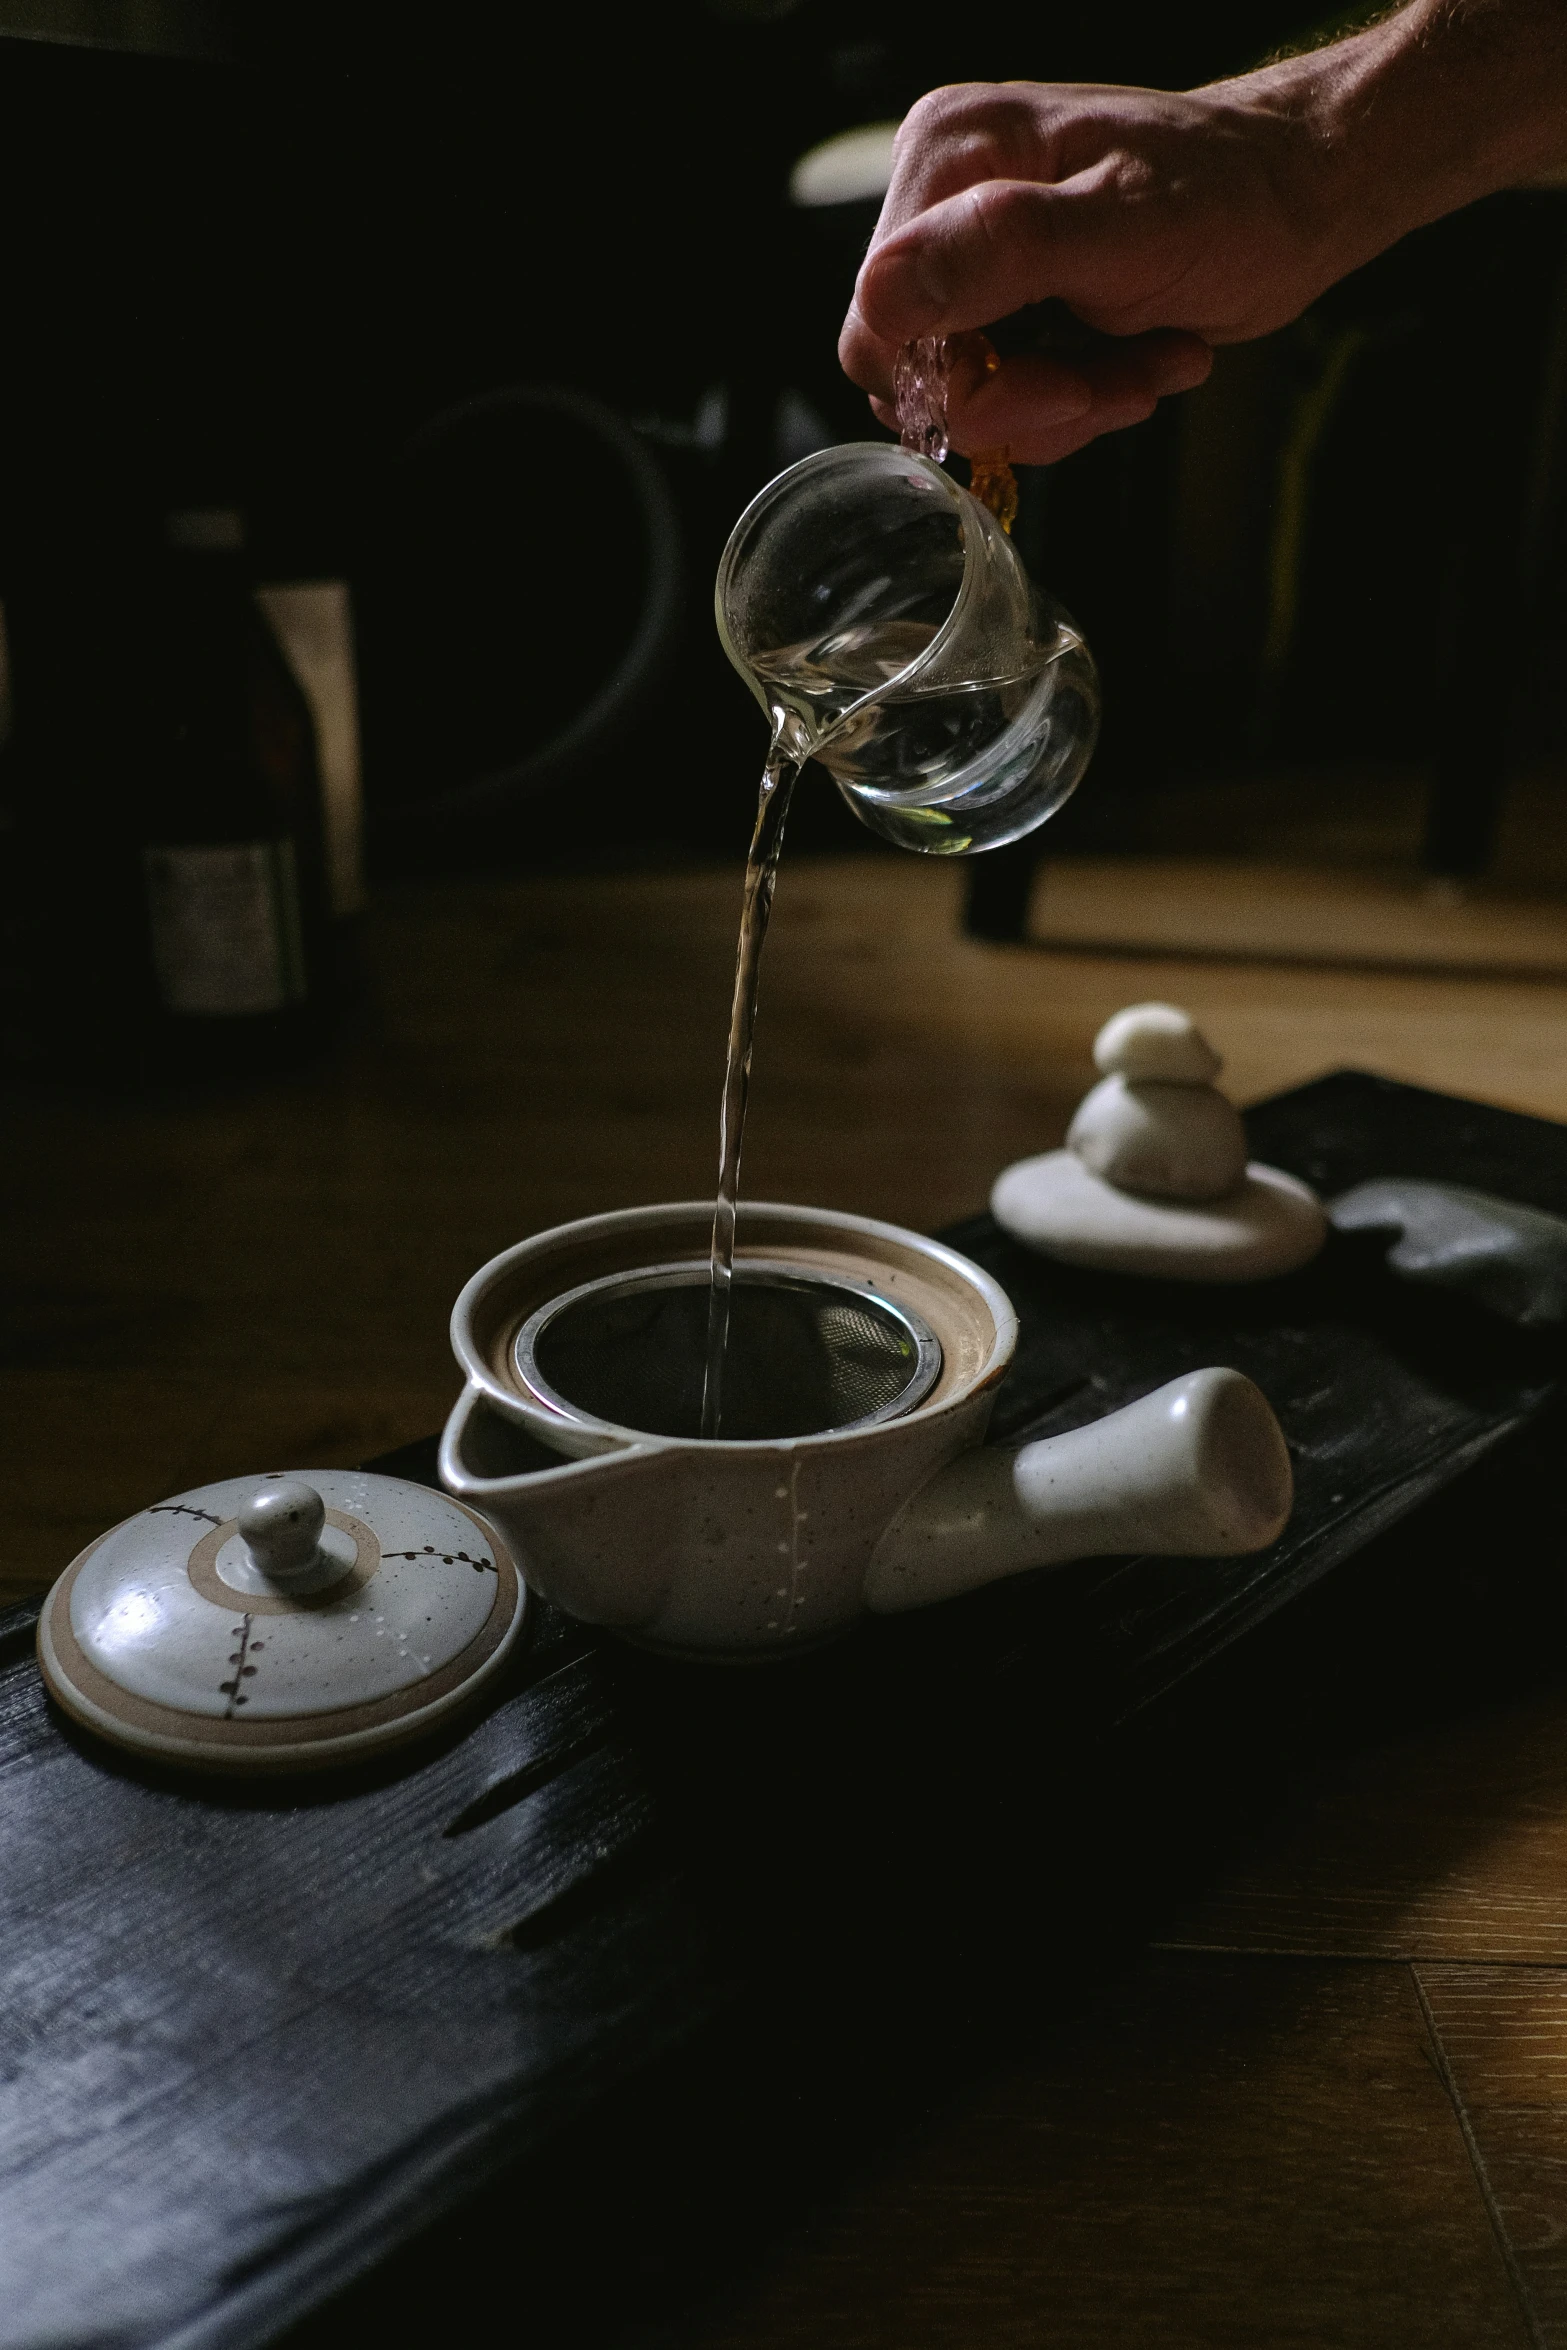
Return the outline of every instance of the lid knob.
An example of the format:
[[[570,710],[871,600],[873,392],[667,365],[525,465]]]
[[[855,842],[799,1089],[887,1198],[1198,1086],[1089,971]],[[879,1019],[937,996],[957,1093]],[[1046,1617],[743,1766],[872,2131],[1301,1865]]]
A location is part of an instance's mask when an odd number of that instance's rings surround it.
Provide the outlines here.
[[[278,1477],[257,1488],[237,1510],[236,1523],[254,1565],[269,1580],[285,1588],[312,1577],[320,1563],[320,1542],[325,1522],[325,1505],[319,1492],[301,1480]]]

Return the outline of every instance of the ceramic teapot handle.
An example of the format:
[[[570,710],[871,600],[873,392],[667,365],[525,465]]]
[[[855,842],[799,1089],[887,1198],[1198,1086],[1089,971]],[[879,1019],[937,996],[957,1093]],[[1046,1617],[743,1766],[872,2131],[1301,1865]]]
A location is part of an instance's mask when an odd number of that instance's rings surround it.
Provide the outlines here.
[[[866,1606],[887,1613],[946,1598],[1025,1569],[1099,1555],[1146,1552],[1168,1555],[1238,1555],[1265,1548],[1284,1529],[1292,1506],[1293,1480],[1287,1447],[1272,1408],[1255,1384],[1233,1369],[1207,1368],[1186,1375],[1083,1428],[1020,1448],[980,1447],[949,1464],[906,1505],[877,1544],[863,1592]]]

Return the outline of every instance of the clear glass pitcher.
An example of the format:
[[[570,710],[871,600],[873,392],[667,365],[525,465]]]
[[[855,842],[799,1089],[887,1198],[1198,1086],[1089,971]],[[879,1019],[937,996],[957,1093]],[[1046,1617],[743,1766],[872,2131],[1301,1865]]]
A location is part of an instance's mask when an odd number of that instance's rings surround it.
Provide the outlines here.
[[[716,620],[725,651],[769,715],[776,751],[790,758],[817,757],[865,824],[902,847],[937,854],[969,854],[1016,840],[1053,814],[1081,780],[1097,736],[1100,704],[1096,671],[1086,644],[1066,613],[1031,582],[1013,545],[990,513],[930,460],[883,443],[852,443],[817,452],[772,481],[741,515],[721,558],[716,589]]]

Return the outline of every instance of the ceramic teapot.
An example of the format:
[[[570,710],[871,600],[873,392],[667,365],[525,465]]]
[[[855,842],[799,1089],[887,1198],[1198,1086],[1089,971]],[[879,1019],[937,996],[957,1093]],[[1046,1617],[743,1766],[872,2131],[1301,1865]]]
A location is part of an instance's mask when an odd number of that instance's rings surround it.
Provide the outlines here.
[[[944,1599],[1022,1570],[1100,1554],[1231,1555],[1262,1549],[1282,1531],[1293,1501],[1289,1455],[1272,1409],[1254,1384],[1230,1368],[1199,1369],[1091,1425],[1014,1449],[981,1446],[994,1398],[1017,1342],[1017,1318],[1002,1288],[979,1267],[937,1241],[870,1219],[805,1207],[748,1203],[740,1207],[737,1278],[748,1264],[851,1289],[925,1337],[912,1404],[813,1433],[710,1441],[623,1425],[552,1391],[528,1362],[527,1339],[555,1301],[646,1267],[705,1274],[712,1204],[702,1201],[627,1210],[559,1226],[501,1254],[472,1277],[454,1307],[451,1338],[466,1384],[443,1434],[439,1472],[449,1492],[503,1530],[532,1587],[574,1616],[667,1652],[709,1657],[784,1656],[843,1629],[864,1612],[893,1612]]]

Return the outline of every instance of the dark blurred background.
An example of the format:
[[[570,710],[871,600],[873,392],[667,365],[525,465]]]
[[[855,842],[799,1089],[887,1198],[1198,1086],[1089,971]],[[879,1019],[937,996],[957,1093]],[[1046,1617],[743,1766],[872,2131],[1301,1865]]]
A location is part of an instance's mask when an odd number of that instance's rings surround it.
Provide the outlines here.
[[[1296,0],[1048,12],[903,0],[679,0],[651,9],[358,11],[181,0],[35,0],[0,8],[0,176],[8,231],[0,400],[0,583],[12,631],[13,803],[58,799],[61,706],[78,732],[71,827],[78,845],[134,776],[114,745],[139,554],[155,515],[186,505],[242,507],[259,579],[348,578],[356,612],[372,867],[739,853],[762,748],[761,717],[716,650],[708,600],[715,556],[740,505],[774,470],[814,446],[877,431],[835,364],[835,333],[876,205],[790,206],[790,164],[834,133],[896,116],[945,79],[1018,76],[1192,86],[1310,33]],[[1091,788],[1060,823],[1059,844],[1116,845],[1149,799],[1197,771],[1277,776],[1339,760],[1416,765],[1427,778],[1425,857],[1440,872],[1483,868],[1505,775],[1563,740],[1560,415],[1567,350],[1562,194],[1508,194],[1409,240],[1266,344],[1225,353],[1205,390],[1026,483],[1019,536],[1029,562],[1083,623],[1103,666],[1108,718]],[[585,750],[539,759],[622,666],[641,625],[640,670]],[[866,838],[826,788],[802,796],[793,835],[802,845],[860,847]],[[527,786],[440,820],[431,798],[529,764]]]

